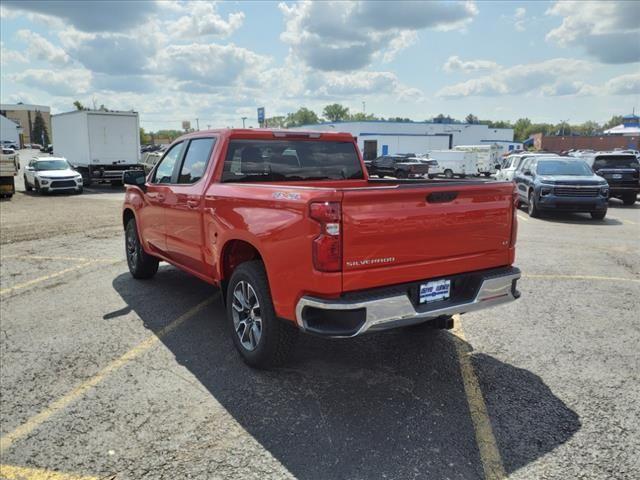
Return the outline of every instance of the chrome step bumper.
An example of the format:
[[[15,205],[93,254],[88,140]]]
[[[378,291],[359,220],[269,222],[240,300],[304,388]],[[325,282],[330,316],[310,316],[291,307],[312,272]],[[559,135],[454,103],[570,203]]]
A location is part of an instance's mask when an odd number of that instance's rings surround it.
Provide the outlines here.
[[[521,278],[521,272],[516,267],[483,273],[479,286],[473,297],[463,302],[443,305],[438,309],[438,303],[426,304],[417,307],[410,297],[408,292],[356,300],[343,299],[329,300],[306,296],[301,298],[296,306],[296,320],[299,327],[305,331],[325,336],[346,338],[360,335],[368,331],[382,330],[421,323],[439,317],[465,313],[502,304],[516,300],[521,295],[516,289],[516,282]],[[342,317],[350,324],[342,331],[338,328],[321,328],[316,325],[310,325],[311,318],[324,315],[332,318],[330,320],[339,322]]]

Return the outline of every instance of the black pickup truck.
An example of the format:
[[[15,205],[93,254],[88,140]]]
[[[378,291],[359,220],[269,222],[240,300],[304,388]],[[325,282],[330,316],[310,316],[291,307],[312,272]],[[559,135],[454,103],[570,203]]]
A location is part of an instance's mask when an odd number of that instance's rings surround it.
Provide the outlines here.
[[[621,199],[625,205],[633,205],[636,201],[637,196],[640,192],[640,164],[637,157],[631,153],[614,152],[598,152],[582,158],[590,165],[596,174],[606,179],[609,185],[610,197],[615,197]]]
[[[428,174],[429,169],[429,165],[425,162],[417,158],[404,155],[383,155],[373,160],[369,163],[365,162],[370,175],[376,175],[382,179],[386,176],[400,178],[416,178],[423,177]]]

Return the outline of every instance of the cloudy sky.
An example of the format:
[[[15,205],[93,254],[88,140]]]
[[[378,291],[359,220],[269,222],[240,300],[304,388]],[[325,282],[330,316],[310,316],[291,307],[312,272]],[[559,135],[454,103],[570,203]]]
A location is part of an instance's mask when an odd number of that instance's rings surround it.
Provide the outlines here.
[[[248,125],[256,125],[256,106],[266,106],[267,116],[282,115],[304,105],[319,112],[325,104],[339,102],[352,108],[384,116],[402,116],[421,121],[443,112],[460,119],[470,112],[482,118],[514,120],[525,115],[535,121],[605,121],[613,115],[640,111],[640,9],[634,1],[580,2],[417,2],[179,2],[27,1],[3,0],[1,8],[1,101],[50,105],[54,113],[70,110],[76,98],[86,105],[103,104],[112,109],[139,110],[142,126],[149,130],[180,127],[180,121],[199,118],[201,127],[239,126],[241,116],[248,116]]]

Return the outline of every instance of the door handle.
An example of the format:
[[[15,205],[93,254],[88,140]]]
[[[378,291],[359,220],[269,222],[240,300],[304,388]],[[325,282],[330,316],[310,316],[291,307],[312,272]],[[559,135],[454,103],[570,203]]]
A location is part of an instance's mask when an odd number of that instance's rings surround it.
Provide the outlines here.
[[[198,207],[199,207],[200,203],[198,200],[187,200],[187,202],[186,202],[188,207],[194,209]]]

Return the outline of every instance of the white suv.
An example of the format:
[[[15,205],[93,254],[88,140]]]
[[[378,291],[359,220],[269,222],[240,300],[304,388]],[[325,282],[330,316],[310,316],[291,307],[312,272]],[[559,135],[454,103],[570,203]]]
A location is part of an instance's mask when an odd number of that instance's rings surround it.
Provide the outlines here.
[[[60,191],[68,191],[72,190],[76,193],[82,193],[83,189],[83,181],[80,173],[72,169],[65,158],[57,157],[47,157],[41,158],[37,157],[30,161],[24,170],[24,179],[25,189],[30,192],[33,188],[37,193],[42,193]]]

